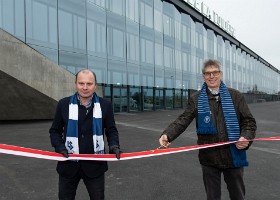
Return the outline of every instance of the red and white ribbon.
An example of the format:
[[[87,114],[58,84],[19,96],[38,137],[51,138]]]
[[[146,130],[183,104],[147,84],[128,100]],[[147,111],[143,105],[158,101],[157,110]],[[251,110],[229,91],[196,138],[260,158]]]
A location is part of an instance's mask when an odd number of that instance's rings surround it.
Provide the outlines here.
[[[117,161],[117,160],[114,154],[70,154],[68,159],[64,157],[61,154],[47,151],[39,150],[4,144],[0,144],[0,153],[7,154],[15,155],[34,158],[53,160],[59,161],[74,160],[87,160],[110,161]],[[159,149],[146,151],[127,153],[121,153],[121,160],[127,160],[141,158],[170,154],[183,152],[219,146],[227,145],[232,143],[236,143],[238,141],[231,141],[227,142],[221,142],[217,143],[200,145],[190,146],[175,148]],[[254,141],[273,141],[280,140],[280,136],[275,136],[277,137],[259,138],[254,139]]]

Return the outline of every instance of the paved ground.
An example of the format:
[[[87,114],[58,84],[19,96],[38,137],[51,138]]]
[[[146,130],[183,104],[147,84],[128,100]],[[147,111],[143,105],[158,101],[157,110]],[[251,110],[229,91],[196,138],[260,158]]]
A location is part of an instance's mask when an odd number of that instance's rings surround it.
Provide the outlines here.
[[[147,158],[123,161],[109,163],[109,170],[106,174],[106,199],[123,200],[180,200],[184,199],[199,200],[205,199],[205,194],[202,179],[202,175],[197,156],[197,151],[174,154]],[[17,156],[0,154],[0,200],[52,200],[57,199],[57,187],[58,177],[55,169],[56,165],[56,161],[52,161],[21,157]],[[280,199],[280,192],[279,188],[280,178],[279,172],[280,160],[280,145],[279,141],[264,142],[264,141],[255,142],[248,152],[248,157],[250,165],[245,171],[246,192],[248,200],[276,200]],[[122,151],[126,152],[143,151],[157,148],[159,146],[158,141],[159,136],[164,128],[180,114],[184,110],[177,110],[173,111],[159,111],[155,112],[116,114],[117,127],[119,128]],[[6,123],[0,122],[0,143],[15,145],[45,150],[54,151],[50,145],[48,131],[52,121],[38,121],[36,122],[28,122]],[[257,137],[267,137],[280,135],[280,125],[279,121],[280,109],[280,102],[268,103],[250,104],[251,110],[257,121],[258,126]],[[172,147],[192,145],[196,144],[196,137],[193,123],[177,140],[172,143]],[[84,200],[89,199],[85,187],[81,181],[77,193],[77,200]],[[223,185],[223,200],[229,199],[225,185]]]

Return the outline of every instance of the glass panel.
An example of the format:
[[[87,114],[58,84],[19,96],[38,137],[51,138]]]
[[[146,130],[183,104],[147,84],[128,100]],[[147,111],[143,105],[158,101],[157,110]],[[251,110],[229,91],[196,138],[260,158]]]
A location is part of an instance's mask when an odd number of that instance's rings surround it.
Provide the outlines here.
[[[141,61],[146,63],[153,64],[153,41],[147,40],[148,39],[141,38]]]
[[[164,87],[164,70],[161,68],[156,68],[155,71],[155,87]]]
[[[51,60],[55,63],[58,64],[58,50],[50,49],[52,48],[47,48],[35,45],[30,44],[30,46],[36,50],[40,53],[47,57],[47,58]]]
[[[153,5],[152,7],[151,2],[148,2],[140,1],[140,22],[141,24],[150,28],[153,28],[153,20],[150,19],[153,19]]]
[[[154,29],[159,32],[163,32],[163,28],[162,23],[163,23],[162,18],[162,1],[160,0],[154,0]]]
[[[125,61],[126,56],[125,49],[125,18],[121,16],[117,15],[113,13],[107,13],[107,48],[108,58],[111,59],[120,60]]]
[[[59,34],[59,49],[74,52],[86,53],[86,18],[85,14],[86,12],[85,5],[85,1],[83,0],[59,0],[58,2],[58,6]]]
[[[187,103],[189,94],[188,90],[183,90],[183,98],[182,96],[183,99],[182,100],[183,108],[186,108],[187,107]]]
[[[58,35],[57,30],[57,1],[55,0],[46,1],[32,0],[27,0],[26,3],[26,42],[32,44],[43,46],[55,49],[58,49],[57,42]]]
[[[166,89],[165,92],[165,108],[168,109],[173,109],[173,90],[171,89]]]
[[[116,57],[115,59],[122,58],[120,59],[124,59],[125,55],[124,42],[124,32],[113,28],[109,28],[108,26],[108,56],[113,57],[111,58]]]
[[[144,104],[144,110],[153,110],[153,103],[154,105],[153,98],[153,89],[151,88],[143,88],[143,92]]]
[[[141,85],[144,86],[149,86],[153,87],[154,85],[154,72],[153,68],[152,68],[148,66],[147,67],[143,65],[143,67],[142,65],[140,71]]]
[[[139,60],[139,36],[131,34],[128,33],[127,36],[127,58],[128,62],[129,60],[133,62],[138,62]]]
[[[23,41],[25,41],[25,29],[24,24],[25,26],[24,6],[24,1],[20,0],[13,0],[15,1],[7,0],[4,0],[0,1],[0,27],[11,34],[15,36]]]
[[[110,102],[111,102],[111,96],[112,98],[111,89],[111,85],[106,85],[102,88],[104,88],[104,97],[103,98]]]
[[[124,16],[125,14],[125,0],[108,0],[106,1],[107,5],[107,9],[117,14],[122,15]]]
[[[180,90],[175,90],[175,100],[174,104],[175,108],[182,108],[182,91]]]
[[[222,37],[218,35],[217,38],[217,44],[216,42],[217,48],[217,58],[221,61],[223,60],[224,50],[224,42]]]
[[[76,74],[79,70],[88,68],[87,67],[87,56],[83,54],[73,53],[69,52],[59,51],[59,65],[63,67],[74,74]]]
[[[175,28],[174,21],[174,5],[170,3],[168,3],[164,1],[163,4],[163,26],[164,34],[170,37],[174,37],[174,26]]]
[[[175,78],[174,88],[180,89],[183,88],[182,73],[181,71],[176,71]]]
[[[139,73],[139,65],[134,64],[130,63],[127,63],[127,67],[128,79],[128,85],[136,86],[140,86]]]
[[[108,78],[107,83],[111,84],[122,85],[127,85],[127,78],[126,63],[120,61],[112,60],[108,60]]]
[[[155,92],[155,109],[164,109],[164,94],[163,89],[156,89]]]
[[[174,88],[174,80],[175,82],[174,78],[175,76],[173,71],[171,70],[169,70],[165,69],[164,79],[165,83],[165,87],[168,88]]]
[[[127,35],[126,39],[127,45],[127,62],[136,63],[134,64],[139,64],[139,24],[133,22],[129,20],[127,20],[127,25],[126,23],[127,29],[126,27]]]
[[[159,67],[163,68],[163,34],[161,33],[155,32],[155,54],[154,52],[155,58],[155,64],[158,68]]]
[[[154,85],[154,38],[154,34],[153,30],[143,26],[141,26],[140,29],[140,47],[141,51],[140,60],[141,60],[140,77],[142,78],[141,83],[142,86],[146,86],[153,87]]]
[[[88,54],[106,58],[107,54],[106,53],[106,15],[105,10],[93,4],[89,4],[87,8],[87,42]]]
[[[182,13],[181,16],[182,14],[181,18],[182,18],[181,22],[182,24],[181,28],[182,32],[182,42],[188,44],[192,43],[191,42],[191,21],[192,21],[190,16],[186,14]]]
[[[141,88],[139,87],[130,87],[130,100],[129,98],[130,104],[130,111],[141,111],[141,106],[142,108],[141,101]]]
[[[107,59],[101,58],[100,57],[88,56],[88,68],[96,73],[97,78],[97,82],[100,83],[107,83]]]
[[[126,17],[130,19],[131,20],[136,21],[134,22],[139,22],[139,18],[138,5],[138,0],[127,0],[126,3]]]
[[[166,46],[164,46],[164,66],[167,68],[174,68],[174,46],[170,47]],[[167,45],[166,40],[164,41],[165,45]]]
[[[12,34],[15,34],[15,24],[13,23],[15,18],[15,12],[14,5],[14,1],[9,0],[9,1],[2,2],[2,7],[1,14],[3,17],[2,21],[2,25],[3,29]]]
[[[87,5],[90,5],[95,4],[101,7],[105,8],[105,1],[107,0],[87,0]]]
[[[114,87],[113,90],[113,102],[114,112],[127,112],[128,107],[127,96],[127,89],[125,88]]]

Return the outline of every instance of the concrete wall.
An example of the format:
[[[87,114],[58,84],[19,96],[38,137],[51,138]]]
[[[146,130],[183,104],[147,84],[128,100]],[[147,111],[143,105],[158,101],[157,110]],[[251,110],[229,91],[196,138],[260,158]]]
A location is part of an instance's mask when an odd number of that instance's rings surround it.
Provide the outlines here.
[[[21,41],[1,29],[0,30],[0,120],[19,120],[42,119],[52,119],[53,117],[58,100],[66,96],[73,94],[75,90],[75,76],[66,70],[60,67],[44,56]],[[98,88],[97,93],[102,96],[101,88]]]

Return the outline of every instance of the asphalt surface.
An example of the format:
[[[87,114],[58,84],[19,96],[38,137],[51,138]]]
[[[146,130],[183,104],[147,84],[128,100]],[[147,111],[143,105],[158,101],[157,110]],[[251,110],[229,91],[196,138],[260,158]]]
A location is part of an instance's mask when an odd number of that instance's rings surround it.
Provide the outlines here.
[[[113,200],[199,200],[206,199],[202,178],[201,168],[197,157],[198,151],[192,151],[146,158],[113,162],[109,162],[109,170],[106,174],[106,200]],[[43,160],[10,155],[0,154],[0,200],[52,200],[57,199],[58,187],[58,176],[56,172],[56,161]],[[250,166],[245,168],[244,178],[246,186],[246,200],[280,200],[280,176],[279,172],[280,160],[280,141],[255,141],[247,154]],[[132,152],[156,149],[159,145],[158,138],[165,127],[174,120],[184,110],[175,110],[169,111],[163,110],[154,112],[116,114],[115,116],[119,132],[122,151],[127,152]],[[48,131],[52,121],[34,121],[32,122],[0,122],[0,143],[51,151],[54,151],[50,144]],[[280,102],[269,102],[248,105],[258,124],[257,137],[268,137],[280,135]],[[178,138],[173,142],[171,147],[187,146],[196,144],[196,137],[194,123]],[[89,198],[82,180],[77,191],[77,200],[85,200]],[[222,200],[229,199],[225,183],[222,184]]]

